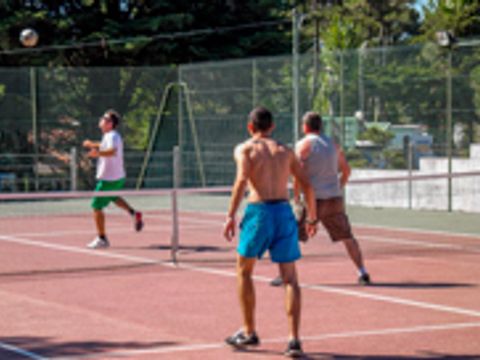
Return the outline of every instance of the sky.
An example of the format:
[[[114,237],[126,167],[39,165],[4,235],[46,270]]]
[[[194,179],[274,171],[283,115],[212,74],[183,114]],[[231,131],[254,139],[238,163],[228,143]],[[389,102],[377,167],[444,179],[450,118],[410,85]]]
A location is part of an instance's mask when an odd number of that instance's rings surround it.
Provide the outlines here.
[[[419,13],[420,13],[422,18],[423,18],[422,6],[427,4],[428,2],[428,0],[417,0],[416,3],[415,7]]]

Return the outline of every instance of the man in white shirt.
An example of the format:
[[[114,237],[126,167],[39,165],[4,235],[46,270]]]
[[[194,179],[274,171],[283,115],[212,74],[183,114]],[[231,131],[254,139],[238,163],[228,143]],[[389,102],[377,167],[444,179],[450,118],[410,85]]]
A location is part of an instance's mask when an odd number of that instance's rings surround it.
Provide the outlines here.
[[[120,116],[115,110],[107,110],[100,119],[99,123],[99,127],[103,134],[101,143],[88,140],[83,141],[83,146],[89,149],[88,157],[98,159],[96,176],[97,182],[95,191],[117,191],[123,189],[125,182],[125,171],[123,161],[123,141],[116,129],[120,121]],[[134,210],[123,198],[116,196],[110,197],[93,197],[91,205],[94,211],[94,218],[97,230],[97,237],[90,243],[87,246],[94,249],[101,248],[106,248],[110,245],[106,236],[105,225],[105,216],[103,210],[112,201],[119,207],[127,211],[133,217],[135,230],[140,231],[143,227],[142,213]]]

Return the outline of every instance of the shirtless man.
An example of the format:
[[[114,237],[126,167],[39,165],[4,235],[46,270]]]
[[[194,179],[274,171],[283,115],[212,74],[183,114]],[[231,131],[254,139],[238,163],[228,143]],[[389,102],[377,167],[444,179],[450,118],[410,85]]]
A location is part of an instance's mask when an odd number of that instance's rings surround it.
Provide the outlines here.
[[[272,262],[277,263],[286,289],[285,297],[289,329],[289,341],[285,355],[293,357],[300,356],[302,351],[299,335],[299,328],[301,305],[301,295],[296,272],[295,261],[301,257],[298,241],[297,225],[291,208],[288,201],[289,196],[287,185],[290,175],[293,175],[305,195],[307,206],[307,214],[306,230],[311,237],[315,234],[317,222],[314,191],[310,186],[293,151],[287,147],[273,140],[270,136],[274,127],[271,113],[265,108],[257,107],[249,115],[248,128],[251,138],[237,146],[234,153],[237,171],[226,221],[223,232],[227,241],[231,241],[235,234],[236,224],[235,215],[247,188],[249,189],[248,202],[240,228],[240,237],[237,249],[237,274],[238,292],[243,318],[243,328],[226,339],[226,343],[235,347],[242,347],[260,344],[255,329],[255,295],[252,275],[257,258],[261,258],[268,248]]]

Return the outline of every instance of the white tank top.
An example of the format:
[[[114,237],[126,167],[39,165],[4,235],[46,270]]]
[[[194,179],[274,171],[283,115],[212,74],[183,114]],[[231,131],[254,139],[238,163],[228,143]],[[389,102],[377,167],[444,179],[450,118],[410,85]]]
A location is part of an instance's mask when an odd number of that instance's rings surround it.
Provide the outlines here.
[[[337,151],[334,142],[328,137],[324,135],[308,134],[300,141],[309,141],[311,149],[310,154],[304,162],[306,171],[311,184],[315,191],[316,199],[327,199],[342,196],[338,173],[338,160]]]

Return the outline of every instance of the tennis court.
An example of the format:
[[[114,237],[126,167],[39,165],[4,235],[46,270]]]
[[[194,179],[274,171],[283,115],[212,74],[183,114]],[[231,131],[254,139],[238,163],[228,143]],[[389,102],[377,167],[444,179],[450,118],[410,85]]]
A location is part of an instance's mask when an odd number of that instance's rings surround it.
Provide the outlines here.
[[[283,289],[268,285],[278,270],[266,259],[259,262],[255,272],[257,300],[257,326],[262,345],[246,352],[234,351],[225,345],[223,339],[239,328],[241,321],[236,292],[235,265],[235,244],[228,243],[220,236],[228,196],[212,191],[208,193],[179,194],[179,239],[176,265],[172,261],[172,216],[170,192],[128,197],[129,201],[143,209],[146,223],[143,233],[136,233],[129,218],[113,208],[107,215],[107,227],[112,245],[108,250],[89,250],[84,246],[95,235],[87,198],[2,201],[0,227],[0,305],[2,316],[0,324],[0,359],[281,359],[286,345],[287,325],[283,307]],[[356,273],[341,244],[332,245],[323,231],[303,246],[304,258],[298,263],[303,292],[302,326],[301,330],[306,359],[480,359],[480,262],[480,226],[475,215],[457,213],[351,208],[350,212],[373,282],[373,286],[365,287],[356,284]]]

